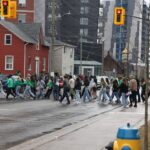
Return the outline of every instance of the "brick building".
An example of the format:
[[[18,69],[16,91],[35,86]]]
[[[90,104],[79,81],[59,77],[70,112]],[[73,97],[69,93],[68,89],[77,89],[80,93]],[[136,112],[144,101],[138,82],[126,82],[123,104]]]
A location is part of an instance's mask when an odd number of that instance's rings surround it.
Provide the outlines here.
[[[0,72],[4,74],[12,74],[16,73],[17,70],[21,71],[21,75],[25,77],[28,73],[33,74],[35,73],[38,74],[42,71],[48,72],[48,56],[49,44],[45,42],[42,31],[41,24],[36,23],[28,24],[20,23],[22,24],[14,24],[10,22],[6,21],[0,21],[0,68]]]

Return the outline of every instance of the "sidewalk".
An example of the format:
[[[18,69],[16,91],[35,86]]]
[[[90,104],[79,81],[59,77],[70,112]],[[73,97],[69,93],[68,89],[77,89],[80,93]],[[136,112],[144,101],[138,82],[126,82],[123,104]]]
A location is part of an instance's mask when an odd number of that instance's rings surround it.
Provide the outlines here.
[[[117,112],[111,112],[89,119],[84,121],[62,129],[55,132],[51,134],[48,134],[38,138],[34,139],[31,140],[9,149],[10,150],[62,150],[84,150],[82,149],[91,150],[103,150],[106,145],[111,141],[115,139],[118,127],[124,126],[129,122],[133,125],[139,126],[143,124],[143,120],[144,114],[143,116],[144,108],[142,104],[138,109],[133,108],[125,109],[119,108]]]

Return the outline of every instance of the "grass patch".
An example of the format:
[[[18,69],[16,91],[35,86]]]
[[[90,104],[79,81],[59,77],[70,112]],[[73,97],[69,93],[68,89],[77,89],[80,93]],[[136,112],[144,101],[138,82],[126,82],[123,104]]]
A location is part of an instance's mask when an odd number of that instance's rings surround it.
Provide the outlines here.
[[[140,128],[141,142],[141,150],[144,150],[144,125]],[[149,121],[148,126],[149,131],[147,132],[149,132],[148,135],[148,150],[150,150],[150,123]]]

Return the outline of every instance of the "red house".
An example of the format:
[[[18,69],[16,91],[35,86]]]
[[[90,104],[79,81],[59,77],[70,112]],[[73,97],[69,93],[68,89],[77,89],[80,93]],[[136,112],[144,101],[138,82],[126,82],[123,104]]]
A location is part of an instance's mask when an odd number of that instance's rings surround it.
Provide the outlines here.
[[[41,24],[37,23],[27,24],[26,23],[14,24],[10,22],[6,21],[0,21],[0,72],[4,74],[15,74],[17,70],[18,71],[21,71],[22,76],[25,77],[28,73],[32,74],[36,74],[38,75],[41,71],[48,72],[48,56],[49,44],[45,42],[44,38],[43,37]]]

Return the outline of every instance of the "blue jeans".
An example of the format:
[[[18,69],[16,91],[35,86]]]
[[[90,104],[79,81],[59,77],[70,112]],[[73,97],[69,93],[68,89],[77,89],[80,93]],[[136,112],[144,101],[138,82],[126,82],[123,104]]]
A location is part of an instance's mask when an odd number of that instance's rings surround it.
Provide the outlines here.
[[[80,99],[80,90],[76,90],[76,94],[75,95],[76,101],[78,101],[79,103]]]
[[[24,95],[27,95],[32,97],[35,98],[35,95],[32,93],[31,88],[31,87],[27,85],[24,91]]]
[[[65,97],[66,97],[68,103],[70,103],[70,102],[67,89],[65,88],[64,87],[63,95],[60,101],[62,102]]]
[[[23,98],[23,95],[20,94],[21,86],[17,86],[15,90],[17,98]]]
[[[108,97],[106,92],[106,88],[102,88],[100,91],[99,96],[99,101],[105,102],[104,101],[108,100]]]
[[[42,88],[40,88],[38,92],[37,97],[38,99],[43,98],[44,98],[44,89]]]
[[[55,100],[59,100],[59,86],[58,85],[54,85],[53,92],[54,101]]]
[[[112,101],[115,95],[116,99],[117,97],[117,102],[120,103],[119,93],[117,92],[113,92],[111,96],[110,102],[111,101]]]
[[[89,101],[91,101],[91,97],[90,96],[88,87],[86,87],[84,88],[83,99],[84,103],[86,101],[86,97]]]
[[[122,103],[125,108],[128,104],[128,99],[127,101],[128,95],[127,97],[126,93],[122,93],[121,96],[122,94]]]

